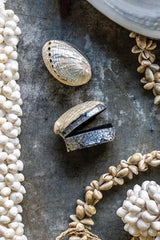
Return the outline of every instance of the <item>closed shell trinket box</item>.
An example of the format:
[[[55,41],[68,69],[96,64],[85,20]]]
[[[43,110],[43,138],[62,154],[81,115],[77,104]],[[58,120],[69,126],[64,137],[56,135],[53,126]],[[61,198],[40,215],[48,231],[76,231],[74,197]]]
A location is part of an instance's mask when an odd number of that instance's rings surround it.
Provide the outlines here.
[[[70,109],[61,116],[55,123],[54,128],[54,132],[59,135],[64,139],[66,146],[68,152],[83,148],[95,146],[104,143],[109,142],[114,140],[115,136],[115,130],[112,125],[113,124],[105,124],[90,128],[88,126],[88,122],[92,120],[95,116],[99,114],[106,109],[104,103],[97,101],[88,101],[83,103],[82,103],[75,106]]]

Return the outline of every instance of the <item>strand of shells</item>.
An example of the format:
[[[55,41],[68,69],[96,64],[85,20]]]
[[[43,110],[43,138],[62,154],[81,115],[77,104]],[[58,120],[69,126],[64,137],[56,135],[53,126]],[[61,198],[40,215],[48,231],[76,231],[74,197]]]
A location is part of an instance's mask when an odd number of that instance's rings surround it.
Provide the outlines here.
[[[27,240],[24,234],[21,212],[22,214],[22,208],[20,204],[26,191],[20,182],[24,181],[24,177],[22,173],[20,173],[23,169],[23,162],[19,160],[21,147],[18,136],[21,131],[21,121],[20,116],[23,114],[20,106],[22,104],[22,100],[20,96],[20,87],[16,82],[19,78],[17,56],[17,45],[19,40],[18,35],[20,35],[21,31],[17,24],[19,19],[12,10],[5,10],[4,2],[0,1],[0,240],[7,240],[11,239],[16,240]]]
[[[152,52],[157,46],[151,39],[147,39],[146,37],[139,35],[133,32],[131,32],[129,36],[131,37],[129,38],[135,38],[136,42],[136,43],[135,47],[134,45],[131,51],[135,54],[139,54],[138,57],[138,61],[140,65],[137,69],[137,72],[142,73],[144,73],[144,77],[141,78],[140,82],[144,84],[144,89],[148,90],[152,90],[155,97],[154,98],[154,104],[158,105],[159,103],[160,105],[160,73],[159,71],[160,67],[159,65],[154,63],[156,58],[155,54]]]
[[[153,151],[153,152],[143,155],[140,153],[136,153],[128,158],[127,160],[121,160],[120,164],[116,167],[112,166],[109,167],[109,172],[102,175],[99,180],[93,180],[87,188],[86,186],[85,201],[79,200],[78,198],[77,202],[76,213],[70,216],[71,220],[70,227],[76,229],[76,226],[80,227],[84,227],[86,229],[91,230],[91,228],[94,224],[92,218],[96,213],[96,209],[95,205],[103,198],[102,191],[110,190],[113,186],[118,185],[123,185],[125,176],[126,177],[132,180],[134,175],[138,175],[139,172],[143,172],[147,171],[149,166],[156,167],[160,165],[160,151]],[[86,235],[78,236],[78,238],[76,234],[70,237],[69,240],[87,240]],[[56,240],[62,239],[57,237]]]
[[[159,185],[154,181],[147,181],[143,182],[142,187],[136,184],[133,189],[134,190],[130,189],[127,191],[127,196],[126,200],[124,200],[122,207],[120,207],[117,211],[117,215],[123,219],[121,220],[125,223],[124,230],[128,232],[133,236],[135,237],[139,237],[140,240],[160,240],[160,220],[159,222],[160,216],[160,185]]]

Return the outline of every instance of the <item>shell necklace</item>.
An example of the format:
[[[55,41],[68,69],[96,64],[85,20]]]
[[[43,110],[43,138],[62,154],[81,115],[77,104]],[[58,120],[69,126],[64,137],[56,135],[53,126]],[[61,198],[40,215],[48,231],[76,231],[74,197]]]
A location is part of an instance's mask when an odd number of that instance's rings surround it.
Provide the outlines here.
[[[24,187],[21,183],[24,179],[23,173],[19,173],[23,170],[23,162],[19,160],[21,147],[18,137],[21,131],[21,121],[20,117],[22,113],[21,107],[22,101],[20,94],[20,87],[16,82],[19,78],[17,56],[17,45],[19,40],[18,35],[20,35],[21,31],[17,24],[19,19],[12,10],[5,10],[4,1],[0,0],[0,239],[3,240],[7,239],[20,240],[24,240],[28,239],[23,235],[24,231],[24,225],[22,222],[22,218],[21,214],[23,210],[20,204],[23,199],[23,195],[26,192]]]

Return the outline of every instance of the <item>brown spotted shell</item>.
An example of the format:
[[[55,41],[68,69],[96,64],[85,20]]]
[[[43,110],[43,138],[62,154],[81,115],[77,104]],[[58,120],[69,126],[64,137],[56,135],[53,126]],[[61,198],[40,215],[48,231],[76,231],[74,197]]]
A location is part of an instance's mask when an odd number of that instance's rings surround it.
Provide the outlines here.
[[[58,80],[63,83],[67,85],[74,86],[78,86],[82,85],[86,83],[90,80],[91,76],[91,67],[89,63],[85,57],[78,51],[70,45],[62,41],[54,40],[48,42],[43,46],[42,53],[43,59],[46,66],[50,73]]]

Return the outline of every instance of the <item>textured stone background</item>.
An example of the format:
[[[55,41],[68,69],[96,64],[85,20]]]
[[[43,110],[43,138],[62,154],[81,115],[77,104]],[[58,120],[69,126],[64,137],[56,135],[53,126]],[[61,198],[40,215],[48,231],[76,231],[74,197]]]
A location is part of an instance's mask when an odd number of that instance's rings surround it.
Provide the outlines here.
[[[12,9],[20,16],[20,26],[23,32],[19,46],[19,57],[21,80],[19,81],[24,102],[23,109],[23,120],[21,140],[22,146],[22,159],[25,164],[25,185],[27,192],[23,203],[24,211],[23,217],[25,224],[26,234],[30,240],[52,240],[63,230],[67,228],[70,214],[74,213],[76,200],[83,197],[85,187],[91,180],[96,179],[112,164],[117,165],[121,159],[125,159],[136,151],[145,153],[159,148],[160,130],[159,126],[160,116],[160,109],[153,104],[152,93],[144,91],[139,81],[140,75],[136,73],[137,57],[129,52],[135,41],[128,38],[129,32],[106,18],[84,0],[72,1],[70,16],[64,20],[60,18],[58,0],[18,0],[14,1],[8,0],[7,7]],[[70,107],[87,100],[100,100],[106,103],[107,109],[102,115],[106,120],[114,124],[117,134],[116,140],[112,143],[94,148],[68,153],[61,138],[53,134],[52,130],[55,120]],[[51,39],[60,39],[71,43],[81,50],[91,63],[93,72],[92,80],[86,85],[76,88],[63,85],[54,79],[44,66],[41,55],[41,50],[44,43]],[[123,240],[130,239],[129,235],[123,231],[123,225],[120,219],[115,214],[116,210],[122,203],[126,195],[126,191],[136,183],[140,184],[146,179],[153,179],[160,183],[159,175],[160,169],[151,169],[147,173],[141,174],[130,182],[128,180],[124,187],[116,187],[104,195],[104,199],[97,206],[97,214],[94,219],[96,223],[94,230],[102,239]]]

